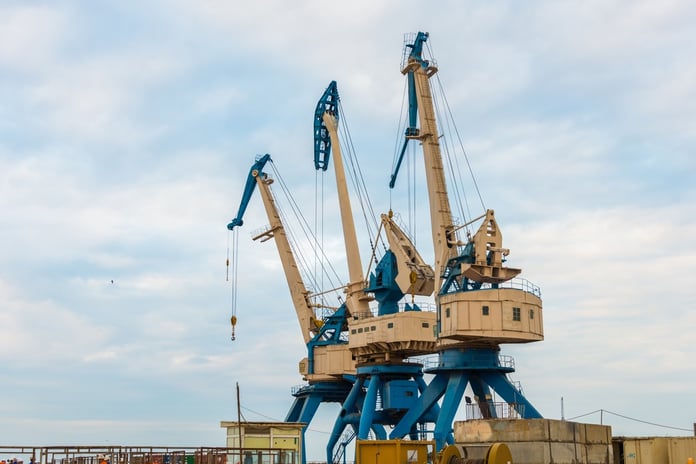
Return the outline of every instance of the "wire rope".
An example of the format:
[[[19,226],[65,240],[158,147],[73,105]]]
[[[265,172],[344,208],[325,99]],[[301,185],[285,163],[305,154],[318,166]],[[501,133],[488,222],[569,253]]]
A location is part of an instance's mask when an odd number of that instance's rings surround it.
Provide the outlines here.
[[[227,261],[228,267],[230,262],[229,255],[229,240],[230,232],[232,235],[232,264],[231,269],[232,273],[231,288],[231,312],[230,316],[231,330],[231,340],[235,341],[235,328],[237,320],[237,308],[238,286],[238,276],[239,250],[239,229],[237,228],[228,233],[228,256]]]
[[[599,409],[594,411],[566,419],[570,421],[587,416],[598,413],[608,413],[612,415],[636,422],[659,427],[682,431],[691,432],[691,429],[665,425],[643,420],[634,418],[624,415],[603,409]]]
[[[345,163],[349,168],[347,171],[359,201],[367,236],[371,238],[375,230],[379,229],[379,223],[372,204],[363,173],[357,158],[353,140],[348,129],[347,119],[343,111],[342,105],[339,105],[339,111],[341,123],[341,131],[344,136],[339,140],[346,140],[345,149],[347,163]]]
[[[327,264],[320,265],[322,278],[326,277],[330,285],[335,288],[340,287],[341,280],[338,274],[331,264],[318,238],[302,213],[301,209],[292,195],[286,183],[273,162],[272,165],[274,177],[277,181],[292,211],[303,234],[314,250],[314,254],[319,255]],[[293,252],[297,254],[302,264],[298,263],[306,276],[316,286],[315,289],[323,288],[322,284],[324,280],[318,281],[315,274],[307,271],[313,268],[308,263],[298,244],[297,235],[293,227],[285,226],[286,234],[291,240],[293,247]],[[281,205],[279,211],[284,211]]]

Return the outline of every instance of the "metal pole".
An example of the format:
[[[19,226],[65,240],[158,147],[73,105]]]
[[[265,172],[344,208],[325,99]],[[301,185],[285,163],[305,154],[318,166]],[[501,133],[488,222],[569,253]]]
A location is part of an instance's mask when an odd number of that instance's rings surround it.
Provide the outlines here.
[[[243,463],[242,462],[242,434],[241,417],[240,396],[240,392],[238,382],[236,382],[236,394],[237,404],[238,426],[238,432],[239,446],[238,444],[239,452],[239,464]]]

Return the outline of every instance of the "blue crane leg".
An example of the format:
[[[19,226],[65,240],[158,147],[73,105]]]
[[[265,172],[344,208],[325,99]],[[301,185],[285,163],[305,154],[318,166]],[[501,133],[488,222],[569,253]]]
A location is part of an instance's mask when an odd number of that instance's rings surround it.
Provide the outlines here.
[[[526,398],[509,380],[503,373],[497,372],[487,372],[481,374],[482,378],[509,404],[513,404],[522,418],[529,419],[541,418],[543,417]]]
[[[468,382],[468,376],[466,372],[460,371],[451,371],[449,374],[448,384],[442,402],[440,414],[437,420],[434,431],[434,437],[436,444],[436,450],[439,451],[444,448],[448,434],[452,433],[452,424],[466,387]]]
[[[365,379],[358,377],[355,382],[342,407],[338,417],[335,423],[328,441],[326,449],[327,455],[327,462],[332,462],[333,458],[333,451],[345,428],[348,423],[347,420],[351,413],[357,410],[356,406],[362,392],[362,387]]]
[[[427,412],[418,419],[422,420],[424,419],[430,422],[434,422],[439,415],[440,411],[440,406],[435,401],[427,411]],[[413,378],[418,386],[419,391],[419,395],[423,394],[427,387],[422,373],[421,373]]]
[[[284,422],[300,422],[299,418],[306,402],[306,397],[296,397],[288,413],[285,418]]]
[[[479,409],[483,418],[495,418],[497,415],[495,408],[489,399],[492,398],[490,389],[488,384],[483,381],[479,375],[472,375],[470,379],[470,384],[471,384],[473,393],[477,396]]]
[[[382,384],[380,376],[372,376],[370,379],[369,384],[365,398],[360,419],[360,423],[358,433],[358,439],[367,439],[373,422],[374,414],[376,407],[377,394],[380,389]]]
[[[319,394],[310,394],[303,397],[296,397],[296,398],[284,422],[299,422],[305,424],[302,429],[302,438],[301,460],[302,464],[306,463],[306,447],[304,438],[306,430],[308,427],[323,399],[323,395]]]
[[[374,432],[375,436],[378,440],[386,440],[387,436],[385,428],[380,424],[372,424],[372,431]]]
[[[435,405],[440,398],[444,393],[447,386],[447,376],[439,372],[421,393],[418,399],[394,428],[390,434],[390,439],[395,439],[402,438],[408,434],[421,417],[424,414]]]

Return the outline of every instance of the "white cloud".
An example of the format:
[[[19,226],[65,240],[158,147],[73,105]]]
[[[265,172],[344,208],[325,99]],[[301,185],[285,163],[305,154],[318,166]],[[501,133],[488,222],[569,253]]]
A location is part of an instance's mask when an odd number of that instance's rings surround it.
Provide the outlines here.
[[[216,421],[231,417],[233,384],[240,380],[248,407],[282,419],[291,402],[289,387],[300,382],[296,364],[305,352],[274,244],[252,243],[247,233],[267,222],[258,198],[252,200],[241,235],[237,341],[229,341],[230,291],[224,279],[225,226],[235,213],[253,154],[271,152],[305,214],[311,217],[315,201],[311,162],[311,123],[315,102],[330,79],[337,79],[363,171],[380,208],[404,200],[377,183],[387,179],[403,79],[398,71],[403,33],[420,28],[431,31],[431,41],[452,106],[487,203],[496,209],[513,265],[542,288],[545,304],[546,342],[505,349],[517,355],[518,373],[532,402],[548,414],[557,412],[560,395],[577,414],[601,407],[644,412],[656,421],[690,421],[681,410],[666,416],[658,401],[644,409],[646,398],[677,393],[689,400],[691,379],[680,368],[694,356],[687,328],[696,325],[689,309],[696,303],[690,282],[696,257],[692,183],[692,69],[681,49],[693,33],[694,16],[687,2],[651,3],[488,5],[454,2],[425,9],[422,3],[338,4],[271,2],[237,5],[221,2],[152,3],[146,8],[116,6],[106,19],[86,5],[78,10],[31,6],[3,7],[0,22],[0,65],[4,71],[0,115],[0,239],[0,323],[4,335],[0,355],[15,381],[1,384],[3,417],[35,416],[0,432],[13,442],[118,438],[122,441],[174,442],[187,433],[207,445],[224,443]],[[326,192],[326,248],[340,274],[345,268],[333,193]],[[171,424],[187,419],[183,428],[167,429],[149,421],[115,419],[140,415],[164,415]],[[421,253],[428,256],[430,233],[424,204],[419,211]],[[93,420],[79,421],[70,405],[89,404]],[[366,238],[362,254],[365,268],[368,255]]]
[[[69,14],[62,10],[41,5],[22,5],[16,6],[8,6],[0,7],[0,68],[21,73],[33,73],[45,69],[46,65],[54,60],[61,48],[72,36]]]

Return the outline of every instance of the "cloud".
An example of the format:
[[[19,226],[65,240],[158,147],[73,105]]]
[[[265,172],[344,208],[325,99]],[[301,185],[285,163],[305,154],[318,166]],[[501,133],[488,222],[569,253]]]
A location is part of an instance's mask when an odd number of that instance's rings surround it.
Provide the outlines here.
[[[66,11],[46,6],[21,4],[17,6],[6,5],[0,9],[0,69],[15,71],[20,74],[31,73],[45,69],[46,64],[54,60],[55,56],[72,36],[69,15]]]
[[[682,368],[694,355],[687,328],[696,324],[689,310],[695,303],[689,280],[695,271],[692,100],[692,65],[683,59],[693,29],[694,17],[688,2],[557,4],[481,4],[452,2],[426,9],[416,1],[344,4],[261,2],[241,6],[220,2],[152,2],[138,6],[121,4],[73,7],[12,4],[0,10],[0,95],[4,103],[0,111],[0,240],[0,323],[5,338],[0,350],[8,380],[0,388],[0,412],[12,426],[1,434],[12,442],[106,440],[126,442],[224,444],[218,421],[234,416],[234,383],[240,382],[245,407],[282,419],[292,400],[288,389],[301,381],[296,364],[306,353],[274,243],[252,243],[248,233],[267,223],[259,198],[253,198],[240,234],[238,301],[232,309],[231,283],[225,281],[226,224],[235,214],[253,155],[270,152],[303,213],[312,223],[315,205],[323,202],[326,215],[324,244],[341,281],[346,268],[332,178],[313,177],[311,122],[317,98],[332,78],[338,81],[351,138],[377,212],[391,208],[408,218],[406,189],[385,192],[393,148],[402,140],[396,126],[404,86],[398,69],[404,32],[427,29],[443,85],[487,206],[494,208],[511,253],[509,263],[543,289],[546,341],[503,349],[517,356],[515,377],[523,382],[529,399],[548,416],[558,413],[560,395],[566,398],[567,411],[580,414],[602,407],[644,414],[655,422],[692,423],[687,410],[664,412],[660,401],[646,402],[646,398],[677,394],[687,403],[695,401]],[[423,257],[433,252],[423,183],[411,219]],[[328,407],[315,426],[329,429],[337,411]],[[367,267],[370,234],[360,230],[363,267]],[[231,342],[229,316],[238,315],[237,340]],[[183,425],[167,429],[152,417]],[[414,168],[423,171],[419,153]]]

